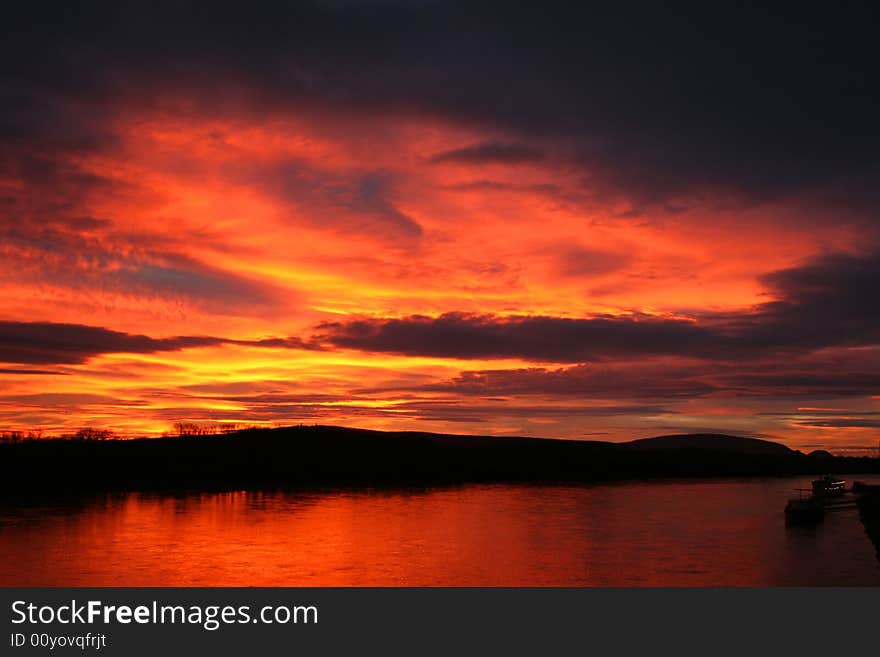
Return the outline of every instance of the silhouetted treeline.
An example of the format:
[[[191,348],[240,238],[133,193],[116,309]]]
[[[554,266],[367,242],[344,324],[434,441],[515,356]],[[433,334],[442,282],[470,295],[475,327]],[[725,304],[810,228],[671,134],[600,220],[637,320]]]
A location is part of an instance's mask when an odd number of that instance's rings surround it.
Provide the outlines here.
[[[28,431],[16,430],[0,431],[0,444],[5,443],[14,443],[21,442],[25,440],[39,440],[44,438],[44,434],[42,430],[37,429]]]
[[[86,440],[113,440],[118,438],[117,434],[111,430],[107,429],[90,427],[85,427],[72,433],[64,434],[54,437],[46,436],[43,430],[39,429],[34,429],[25,431],[21,430],[10,430],[0,432],[0,444],[5,443],[17,443],[26,441],[49,440],[85,441]]]
[[[48,435],[41,429],[19,430],[8,430],[0,431],[0,443],[15,443],[33,440],[64,440],[73,441],[96,440],[114,440],[122,438],[115,432],[107,428],[84,427],[71,433],[64,433],[53,435]],[[216,435],[235,433],[248,429],[257,429],[261,427],[234,423],[225,423],[203,424],[183,421],[174,423],[172,432],[163,434],[163,438],[173,436],[182,437]]]
[[[10,491],[39,491],[55,489],[115,490],[161,488],[252,488],[307,485],[369,485],[454,483],[477,481],[578,481],[658,477],[689,477],[880,472],[880,459],[853,457],[808,456],[772,442],[757,452],[751,444],[741,453],[734,450],[741,438],[708,436],[704,442],[684,436],[652,446],[648,440],[621,444],[564,440],[483,437],[401,432],[381,432],[333,427],[309,426],[272,429],[253,429],[222,435],[126,440],[36,440],[0,445],[0,488]],[[725,449],[690,448],[685,445],[714,444],[723,437]]]

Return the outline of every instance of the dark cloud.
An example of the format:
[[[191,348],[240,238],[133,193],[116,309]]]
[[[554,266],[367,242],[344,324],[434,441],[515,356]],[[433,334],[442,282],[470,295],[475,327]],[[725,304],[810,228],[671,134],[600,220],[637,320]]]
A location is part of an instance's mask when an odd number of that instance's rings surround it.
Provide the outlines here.
[[[396,404],[391,414],[407,413],[421,420],[472,422],[484,422],[494,417],[517,418],[524,420],[538,419],[577,418],[598,418],[602,417],[671,415],[677,413],[667,408],[655,405],[631,404],[610,404],[599,406],[552,406],[540,403],[530,404],[521,402],[477,403],[461,403],[457,401],[437,401],[422,400]]]
[[[759,413],[760,416],[776,416],[786,418],[793,424],[798,426],[822,428],[869,428],[880,427],[880,411],[839,409],[803,408],[793,412]]]
[[[174,350],[190,347],[208,346],[223,343],[222,339],[210,337],[188,337],[182,336],[159,339],[113,331],[105,328],[73,324],[38,322],[20,322],[2,321],[0,325],[0,362],[35,364],[59,364],[80,363],[97,354],[118,352],[145,353]]]
[[[102,289],[115,289],[125,293],[148,296],[157,295],[164,299],[184,299],[221,314],[237,315],[267,312],[279,305],[283,300],[289,302],[294,300],[294,294],[283,292],[272,284],[261,282],[230,272],[224,271],[185,257],[168,255],[159,262],[146,262],[135,265],[130,264],[112,274],[113,280],[110,285],[104,284]]]
[[[323,170],[312,163],[290,158],[282,163],[266,167],[239,164],[229,169],[228,173],[238,181],[264,190],[286,205],[296,210],[292,221],[309,223],[350,233],[364,234],[392,241],[410,242],[422,236],[422,229],[418,222],[399,208],[394,199],[395,177],[389,172],[378,170],[349,170],[344,172]]]
[[[861,417],[880,416],[880,411],[842,410],[844,409],[816,409],[810,408],[808,409],[800,409],[795,412],[775,412],[759,413],[756,415],[763,416],[802,417],[806,416],[815,417],[838,417],[851,418],[856,416]]]
[[[606,316],[588,319],[575,319],[533,316],[523,317],[499,317],[458,313],[447,313],[435,318],[419,316],[397,319],[361,319],[342,322],[329,322],[319,325],[317,339],[337,347],[425,356],[463,358],[520,358],[539,361],[580,362],[615,356],[628,356],[681,353],[713,339],[713,332],[689,321],[657,319],[646,317],[637,319]]]
[[[535,162],[544,159],[545,155],[542,151],[526,144],[516,143],[506,143],[494,141],[487,141],[452,150],[443,151],[432,156],[430,160],[435,163],[454,163],[480,165],[489,164],[517,164]]]
[[[399,233],[403,233],[406,237],[419,237],[422,232],[420,225],[411,217],[399,209],[390,199],[390,185],[388,176],[378,172],[374,172],[359,178],[355,190],[344,203],[349,209],[368,216],[377,217],[382,221],[387,223]]]
[[[752,370],[747,366],[743,366],[740,371],[731,371],[716,378],[716,384],[733,394],[744,395],[769,395],[812,398],[858,396],[877,394],[880,390],[880,385],[876,369],[866,367],[859,369],[852,369],[833,362],[818,363],[807,361],[773,362],[774,372],[768,369]],[[824,369],[813,369],[823,365]]]
[[[224,314],[256,314],[277,308],[278,304],[296,302],[295,295],[272,284],[220,269],[167,249],[174,247],[148,235],[122,235],[109,230],[109,222],[91,217],[61,216],[37,220],[21,219],[0,221],[0,253],[8,266],[0,276],[14,281],[66,286],[73,289],[95,289],[99,291],[184,301]],[[185,240],[185,234],[174,237]]]
[[[43,2],[19,3],[5,13],[1,45],[4,111],[0,139],[45,143],[63,149],[108,147],[101,114],[117,102],[157,107],[170,89],[191,91],[207,110],[222,111],[230,105],[284,112],[313,108],[338,112],[428,115],[503,132],[506,144],[559,144],[583,168],[589,185],[627,195],[637,203],[658,202],[719,187],[756,200],[796,191],[847,188],[846,199],[871,207],[877,199],[876,153],[880,144],[880,96],[874,81],[878,58],[870,6],[816,5],[787,9],[739,3],[700,3],[603,5],[551,2],[538,5],[473,1],[466,3],[260,3],[247,11],[234,2],[212,2],[210,16],[198,4],[92,2],[63,7]],[[469,151],[478,158],[493,149],[479,144]]]
[[[818,420],[801,420],[793,423],[799,426],[822,428],[880,428],[880,420],[874,419],[865,419],[852,418],[848,419]]]
[[[5,147],[0,150],[0,179],[7,183],[9,190],[17,190],[5,198],[0,208],[0,222],[9,222],[25,220],[37,220],[51,224],[73,221],[65,215],[77,211],[82,203],[92,195],[100,194],[110,196],[125,188],[124,184],[85,170],[79,165],[68,161],[61,150],[39,151],[40,145],[13,146],[0,139]]]
[[[468,423],[483,423],[494,417],[514,418],[524,421],[535,419],[597,418],[609,417],[673,415],[677,412],[655,404],[622,404],[612,403],[588,406],[552,406],[541,402],[531,403],[519,401],[497,400],[493,404],[486,400],[477,404],[449,399],[414,399],[379,408],[369,403],[372,399],[356,395],[336,395],[316,393],[282,393],[242,395],[216,395],[207,398],[233,403],[236,408],[229,410],[207,410],[195,404],[190,408],[173,408],[157,411],[169,420],[189,416],[202,418],[207,416],[213,419],[251,419],[263,421],[288,422],[311,418],[337,418],[341,415],[355,417],[359,416],[384,417],[398,419],[404,417],[417,420]],[[186,394],[177,394],[174,398],[187,400]],[[206,397],[190,398],[203,403]]]
[[[800,266],[766,274],[761,280],[778,300],[761,305],[754,316],[728,320],[741,334],[744,346],[753,349],[772,348],[808,350],[831,346],[860,346],[880,344],[880,297],[875,293],[880,287],[880,251],[863,255],[829,254],[817,257]]]
[[[420,386],[420,390],[482,396],[491,395],[538,395],[603,399],[641,398],[658,399],[686,399],[704,396],[718,390],[706,377],[706,368],[670,363],[642,362],[635,366],[617,365],[580,365],[556,369],[530,368],[500,370],[466,371],[447,382]]]
[[[753,364],[745,363],[705,364],[646,361],[624,364],[579,365],[554,369],[540,368],[501,369],[464,372],[447,381],[422,385],[414,388],[428,392],[441,392],[483,397],[491,395],[515,396],[526,395],[599,399],[619,399],[626,398],[680,400],[712,396],[761,397],[801,399],[821,399],[862,397],[880,392],[876,370],[867,365],[861,369],[854,369],[832,361],[804,359],[792,362],[776,361]],[[814,374],[809,370],[822,367],[827,369],[823,374]],[[380,392],[384,391],[367,389],[362,392]],[[799,416],[816,414],[801,412]]]
[[[238,344],[244,346],[252,346],[266,348],[303,349],[312,350],[319,350],[320,346],[312,342],[307,341],[297,337],[287,337],[283,338],[268,338],[257,340],[227,340],[231,344]]]
[[[15,375],[69,375],[69,372],[66,372],[54,370],[41,369],[25,368],[0,368],[0,374]]]
[[[208,336],[180,336],[157,338],[114,331],[101,327],[61,323],[0,321],[0,363],[41,364],[70,364],[81,363],[96,355],[107,353],[150,353],[226,344],[260,347],[309,348],[306,344],[296,338],[270,339],[253,341],[228,339]]]
[[[807,353],[821,348],[880,344],[880,297],[874,292],[880,288],[880,254],[858,256],[838,254],[819,257],[801,266],[769,274],[763,280],[779,298],[742,313],[704,313],[688,318],[667,318],[642,315],[616,316],[602,315],[585,318],[566,318],[542,316],[503,317],[449,312],[438,317],[415,316],[390,319],[363,318],[318,325],[317,339],[337,347],[414,355],[462,358],[519,358],[527,360],[571,363],[651,356],[676,356],[721,360],[749,360]],[[806,376],[822,377],[814,372]]]
[[[861,255],[835,253],[822,255],[801,266],[773,272],[761,278],[783,301],[779,312],[792,312],[799,310],[816,315],[821,307],[830,321],[862,324],[880,320],[880,299],[875,293],[880,287],[880,252]]]

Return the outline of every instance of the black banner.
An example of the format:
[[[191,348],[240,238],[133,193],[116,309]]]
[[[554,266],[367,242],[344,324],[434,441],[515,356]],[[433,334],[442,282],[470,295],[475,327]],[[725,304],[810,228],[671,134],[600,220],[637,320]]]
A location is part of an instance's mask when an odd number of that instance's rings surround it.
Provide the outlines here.
[[[435,654],[643,654],[656,651],[706,655],[737,650],[740,654],[810,654],[833,651],[837,654],[874,649],[880,589],[593,589],[235,588],[7,588],[2,590],[4,627],[2,654],[190,655],[359,654],[406,655]]]

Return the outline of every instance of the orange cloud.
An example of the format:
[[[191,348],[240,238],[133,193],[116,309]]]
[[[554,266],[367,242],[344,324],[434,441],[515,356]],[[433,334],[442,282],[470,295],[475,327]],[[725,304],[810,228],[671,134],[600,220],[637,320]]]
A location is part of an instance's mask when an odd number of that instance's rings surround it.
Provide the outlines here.
[[[771,434],[794,442],[828,440],[843,421],[790,416],[792,396],[808,397],[815,407],[842,395],[861,398],[846,441],[870,439],[871,387],[794,380],[804,371],[762,352],[763,366],[731,368],[719,356],[687,351],[716,322],[775,312],[771,303],[802,292],[797,276],[783,274],[824,250],[859,256],[858,231],[851,226],[820,223],[805,232],[790,217],[803,209],[801,198],[741,205],[721,196],[683,198],[679,207],[648,205],[602,190],[571,152],[552,139],[512,140],[508,135],[425,115],[294,112],[216,113],[183,102],[173,110],[124,107],[102,126],[114,139],[93,149],[40,153],[43,172],[22,166],[5,172],[0,182],[4,199],[0,317],[9,322],[48,322],[93,327],[96,345],[69,359],[70,343],[42,347],[42,357],[25,358],[21,339],[0,354],[0,426],[41,426],[60,431],[86,425],[105,426],[130,434],[163,432],[174,420],[278,424],[302,421],[337,422],[376,428],[451,430],[464,432],[624,438],[691,429]],[[588,341],[605,339],[587,332],[570,359],[558,358],[556,348],[456,350],[454,340],[469,341],[476,332],[537,317],[559,322],[591,322],[599,315],[616,336],[637,316],[642,325],[681,330],[674,347],[651,351],[647,332],[609,353],[618,362],[594,373]],[[364,318],[390,331],[416,315],[426,324],[455,316],[491,317],[493,322],[465,325],[440,349],[437,334],[416,335],[422,349],[396,349],[323,334],[321,327],[348,327]],[[809,348],[867,349],[868,339],[857,344],[808,344]],[[537,324],[530,345],[548,334]],[[839,365],[840,379],[860,372]],[[324,337],[323,349],[300,348]],[[494,345],[499,333],[481,337]]]

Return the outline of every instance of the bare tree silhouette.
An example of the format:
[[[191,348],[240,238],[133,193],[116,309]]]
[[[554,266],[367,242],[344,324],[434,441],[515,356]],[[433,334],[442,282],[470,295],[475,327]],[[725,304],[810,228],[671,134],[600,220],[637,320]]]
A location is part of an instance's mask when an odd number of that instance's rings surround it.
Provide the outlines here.
[[[116,434],[112,430],[90,427],[85,427],[78,430],[72,437],[75,440],[92,440],[103,441],[116,438]]]

